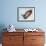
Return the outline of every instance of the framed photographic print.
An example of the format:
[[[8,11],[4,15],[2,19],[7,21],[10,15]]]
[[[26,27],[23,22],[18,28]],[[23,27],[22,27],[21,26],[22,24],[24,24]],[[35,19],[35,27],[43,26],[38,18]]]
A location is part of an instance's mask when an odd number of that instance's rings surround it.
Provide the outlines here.
[[[35,7],[18,7],[17,10],[17,21],[20,22],[31,22],[35,21]]]

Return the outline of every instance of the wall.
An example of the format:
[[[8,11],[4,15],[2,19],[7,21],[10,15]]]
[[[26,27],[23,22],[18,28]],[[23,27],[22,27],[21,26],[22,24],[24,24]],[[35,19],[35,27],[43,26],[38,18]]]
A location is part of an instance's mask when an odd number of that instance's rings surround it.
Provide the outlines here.
[[[45,22],[46,18],[46,7],[45,3],[46,5],[46,0],[0,0],[1,8],[0,23],[0,26],[2,24],[6,26],[10,24],[12,24],[17,28],[28,28],[31,27],[29,28],[34,27],[41,27],[46,28],[46,20]],[[17,7],[35,7],[35,22],[17,22]]]

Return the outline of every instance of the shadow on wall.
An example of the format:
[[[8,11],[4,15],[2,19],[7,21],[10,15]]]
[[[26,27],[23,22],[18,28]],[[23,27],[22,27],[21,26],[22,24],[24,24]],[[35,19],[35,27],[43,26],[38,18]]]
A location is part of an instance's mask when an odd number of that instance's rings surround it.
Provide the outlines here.
[[[4,24],[0,24],[0,43],[2,43],[2,35],[3,37],[2,32],[3,32],[7,31],[2,29],[6,28]]]

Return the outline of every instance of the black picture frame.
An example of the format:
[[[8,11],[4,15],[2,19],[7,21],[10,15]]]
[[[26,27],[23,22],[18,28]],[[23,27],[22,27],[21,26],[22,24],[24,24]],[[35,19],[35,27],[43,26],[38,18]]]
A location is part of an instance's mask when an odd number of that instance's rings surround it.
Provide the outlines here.
[[[17,21],[20,22],[35,22],[35,7],[17,7]],[[29,16],[28,19],[22,19],[22,15],[20,14],[22,14],[25,12],[26,14],[26,10],[28,14],[28,11],[33,11],[32,12],[32,15]],[[29,18],[30,16],[30,20]],[[24,16],[25,15],[23,15],[23,16]],[[26,18],[26,17],[25,16],[25,18]],[[30,12],[30,13],[31,13],[31,12]]]

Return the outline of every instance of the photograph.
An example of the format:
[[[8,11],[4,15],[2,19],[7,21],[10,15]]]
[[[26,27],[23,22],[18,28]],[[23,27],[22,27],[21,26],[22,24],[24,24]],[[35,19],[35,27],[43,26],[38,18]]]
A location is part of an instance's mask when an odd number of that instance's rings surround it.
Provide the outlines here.
[[[28,22],[35,21],[35,7],[18,7],[17,10],[17,21],[18,21],[22,22],[20,21],[25,22],[27,21]]]
[[[46,5],[46,0],[0,0],[0,46],[46,46],[46,6],[45,3]]]

